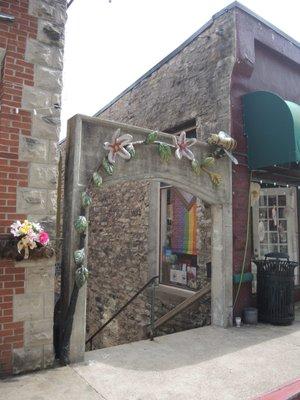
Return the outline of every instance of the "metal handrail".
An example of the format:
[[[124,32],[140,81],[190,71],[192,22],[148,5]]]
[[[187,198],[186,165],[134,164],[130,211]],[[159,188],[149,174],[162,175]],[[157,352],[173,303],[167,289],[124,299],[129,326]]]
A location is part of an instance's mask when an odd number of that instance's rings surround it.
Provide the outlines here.
[[[152,277],[143,287],[136,292],[134,296],[133,296],[106,322],[95,332],[92,335],[85,343],[87,345],[89,342],[92,351],[92,342],[95,337],[96,336],[125,309],[128,305],[132,303],[133,300],[137,297],[151,284],[153,284],[153,288],[151,306],[151,319],[150,323],[151,327],[151,331],[150,334],[151,340],[153,340],[154,334],[154,300],[155,280],[159,278],[158,274],[157,276]]]

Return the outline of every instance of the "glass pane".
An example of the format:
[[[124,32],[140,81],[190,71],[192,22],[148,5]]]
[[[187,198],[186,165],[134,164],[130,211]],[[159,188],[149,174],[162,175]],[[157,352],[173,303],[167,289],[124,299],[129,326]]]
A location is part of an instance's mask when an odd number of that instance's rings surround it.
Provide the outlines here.
[[[259,205],[262,206],[267,206],[267,196],[260,196],[259,201]]]
[[[280,252],[287,253],[288,253],[288,246],[286,245],[281,245],[280,248]]]
[[[259,217],[260,219],[264,219],[268,218],[267,209],[268,208],[260,208],[259,211]]]
[[[278,205],[281,206],[286,206],[286,196],[284,195],[279,195],[278,198]]]
[[[260,248],[261,256],[263,256],[271,251],[269,251],[269,246],[265,245],[262,245]]]
[[[268,234],[269,233],[265,232],[263,238],[261,234],[260,240],[261,238],[262,240],[259,241],[261,242],[259,243],[266,244],[267,246],[268,242]]]
[[[278,218],[278,208],[276,207],[269,207],[268,210],[268,215],[270,219],[273,219],[273,217]]]
[[[268,231],[268,221],[266,220],[264,221],[262,221],[264,225],[264,230],[267,231]]]
[[[270,234],[270,243],[277,243],[278,241],[278,236],[277,232],[273,232],[271,233]]]
[[[278,252],[278,245],[277,244],[273,244],[269,246],[270,250],[270,252]]]
[[[269,196],[269,200],[268,198],[269,202],[269,204],[267,205],[272,206],[276,205],[276,196]]]
[[[287,233],[280,233],[279,236],[279,242],[282,243],[287,243]]]
[[[285,220],[280,220],[279,223],[278,228],[279,232],[286,231],[287,231],[287,221]]]
[[[273,220],[270,220],[269,223],[269,231],[277,231],[277,225],[276,227]]]
[[[278,207],[278,217],[281,218],[285,218],[285,208],[280,207],[279,209]]]

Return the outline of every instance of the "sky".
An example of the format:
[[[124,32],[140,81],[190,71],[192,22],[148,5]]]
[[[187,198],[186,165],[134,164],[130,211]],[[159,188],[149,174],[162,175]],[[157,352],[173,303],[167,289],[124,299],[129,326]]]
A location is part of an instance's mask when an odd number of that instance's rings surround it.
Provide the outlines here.
[[[68,18],[66,26],[65,39],[64,72],[64,85],[62,99],[62,127],[61,138],[65,137],[67,120],[77,113],[88,115],[93,115],[183,42],[204,24],[217,12],[228,5],[232,1],[216,0],[110,0],[74,0],[68,11]],[[273,1],[269,0],[243,0],[241,3],[295,39],[300,42],[300,0]]]

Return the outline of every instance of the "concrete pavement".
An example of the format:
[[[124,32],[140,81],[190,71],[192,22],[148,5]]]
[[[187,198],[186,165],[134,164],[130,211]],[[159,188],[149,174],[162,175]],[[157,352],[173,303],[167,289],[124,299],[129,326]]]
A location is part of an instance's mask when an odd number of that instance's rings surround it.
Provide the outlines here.
[[[0,383],[0,400],[7,400],[136,400],[220,400],[249,400],[295,379],[300,377],[300,319],[291,326],[285,327],[276,327],[269,325],[225,329],[210,326],[156,338],[154,342],[142,341],[86,353],[86,359],[84,363],[12,378]]]

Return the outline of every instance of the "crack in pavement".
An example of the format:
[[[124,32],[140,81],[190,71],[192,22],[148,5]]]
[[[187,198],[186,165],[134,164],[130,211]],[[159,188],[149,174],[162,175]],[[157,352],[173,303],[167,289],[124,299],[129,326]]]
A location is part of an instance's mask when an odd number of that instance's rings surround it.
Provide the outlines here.
[[[105,397],[94,388],[85,378],[72,367],[70,367],[88,386],[98,395],[99,395],[101,400],[109,400]]]

